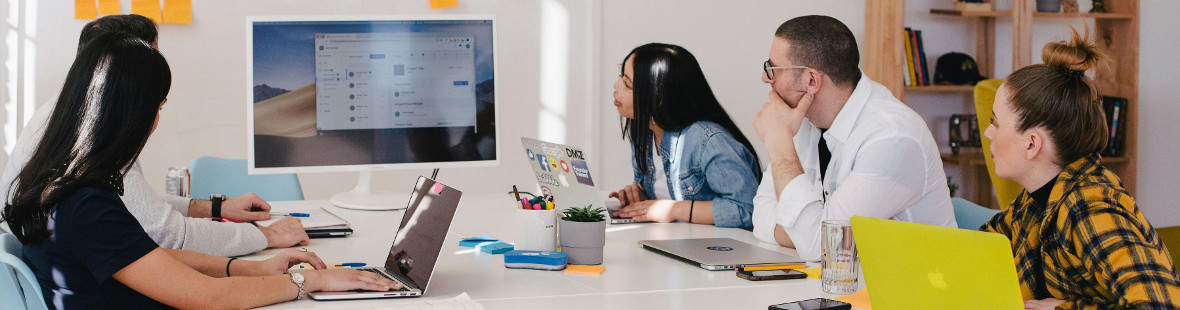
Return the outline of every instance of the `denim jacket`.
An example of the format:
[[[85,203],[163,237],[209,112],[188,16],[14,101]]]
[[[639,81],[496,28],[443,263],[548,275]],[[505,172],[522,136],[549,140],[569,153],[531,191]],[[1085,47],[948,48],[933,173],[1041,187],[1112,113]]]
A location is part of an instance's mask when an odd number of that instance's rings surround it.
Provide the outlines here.
[[[707,121],[698,121],[682,130],[665,132],[658,147],[672,199],[679,201],[685,200],[712,201],[713,218],[715,226],[752,229],[753,201],[762,173],[753,154],[720,125]],[[640,171],[636,162],[632,159],[635,182],[641,184],[646,197],[655,197],[653,184],[655,169],[651,156],[640,156],[647,161],[648,171]]]

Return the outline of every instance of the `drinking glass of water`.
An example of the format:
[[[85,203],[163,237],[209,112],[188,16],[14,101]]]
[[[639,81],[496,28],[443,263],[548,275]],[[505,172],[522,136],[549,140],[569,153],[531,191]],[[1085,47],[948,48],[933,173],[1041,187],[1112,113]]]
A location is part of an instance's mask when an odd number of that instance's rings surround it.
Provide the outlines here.
[[[822,239],[822,287],[824,292],[836,294],[850,294],[855,292],[859,289],[858,281],[859,261],[853,236],[851,224],[849,221],[835,220],[824,220],[821,227]]]

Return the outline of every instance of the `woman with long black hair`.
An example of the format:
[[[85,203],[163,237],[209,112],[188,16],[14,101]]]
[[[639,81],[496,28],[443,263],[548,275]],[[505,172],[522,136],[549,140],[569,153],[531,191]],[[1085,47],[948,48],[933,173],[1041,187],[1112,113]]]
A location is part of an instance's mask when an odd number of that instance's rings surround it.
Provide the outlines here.
[[[152,240],[118,197],[123,193],[123,177],[139,155],[158,121],[158,113],[165,103],[171,80],[170,69],[164,57],[146,41],[125,33],[113,32],[97,36],[81,47],[72,66],[44,134],[28,162],[18,174],[11,200],[4,207],[3,216],[23,245],[24,260],[38,277],[46,303],[56,308],[243,308],[260,306],[302,297],[305,292],[320,290],[387,290],[399,286],[393,282],[365,272],[345,269],[308,271],[301,274],[283,275],[289,266],[307,261],[319,269],[325,268],[323,262],[310,252],[291,249],[264,261],[240,261],[183,250],[163,249]]]
[[[636,48],[629,53],[621,66],[619,77],[614,86],[614,105],[623,119],[623,135],[631,142],[635,183],[609,195],[619,199],[624,206],[618,215],[642,221],[670,222],[681,221],[727,227],[751,228],[752,203],[761,175],[759,162],[750,142],[740,131],[713,94],[695,57],[682,47],[668,44],[651,43]]]

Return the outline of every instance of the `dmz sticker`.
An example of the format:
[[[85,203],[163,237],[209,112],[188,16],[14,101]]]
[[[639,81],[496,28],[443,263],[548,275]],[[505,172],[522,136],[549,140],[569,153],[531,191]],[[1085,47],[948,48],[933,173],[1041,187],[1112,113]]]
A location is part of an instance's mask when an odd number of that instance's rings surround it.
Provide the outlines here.
[[[734,248],[722,246],[710,246],[706,248],[714,251],[732,251],[733,249]]]
[[[572,167],[573,172],[578,182],[585,185],[594,186],[594,183],[588,169],[587,163],[583,160],[571,159]]]

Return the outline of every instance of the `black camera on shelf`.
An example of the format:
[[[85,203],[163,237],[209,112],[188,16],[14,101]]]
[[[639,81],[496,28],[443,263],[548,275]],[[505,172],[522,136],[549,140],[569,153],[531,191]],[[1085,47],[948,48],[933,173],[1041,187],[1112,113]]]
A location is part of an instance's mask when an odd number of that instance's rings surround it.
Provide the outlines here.
[[[950,116],[949,125],[949,143],[953,153],[957,155],[962,147],[981,147],[980,131],[976,114],[954,114]]]

